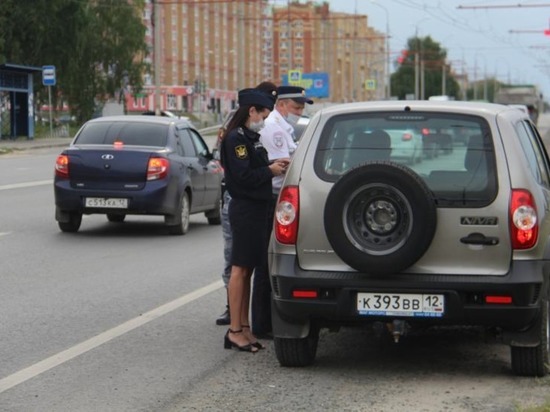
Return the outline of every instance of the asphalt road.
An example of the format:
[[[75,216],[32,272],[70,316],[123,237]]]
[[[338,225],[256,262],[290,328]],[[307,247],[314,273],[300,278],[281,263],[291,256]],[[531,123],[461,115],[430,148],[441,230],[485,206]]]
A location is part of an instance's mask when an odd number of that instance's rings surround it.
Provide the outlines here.
[[[220,279],[222,241],[220,226],[210,226],[202,215],[193,216],[189,235],[182,237],[168,236],[160,218],[130,218],[122,225],[112,225],[102,216],[85,217],[79,234],[70,235],[60,232],[54,219],[53,192],[50,177],[57,150],[51,149],[5,157],[0,160],[0,244],[2,260],[0,271],[0,331],[0,411],[155,410],[159,399],[164,402],[210,368],[218,368],[224,357],[231,355],[222,351],[222,331],[215,327],[213,320],[225,305],[225,298]]]
[[[59,149],[51,148],[0,156],[0,412],[33,411],[295,411],[341,410],[352,411],[513,411],[519,405],[539,404],[547,400],[550,380],[512,377],[509,366],[509,349],[492,337],[475,330],[413,331],[397,345],[384,337],[376,338],[371,330],[350,330],[322,334],[316,364],[309,368],[280,368],[272,345],[255,355],[222,349],[224,329],[213,322],[225,306],[225,293],[219,276],[223,264],[221,227],[209,225],[202,215],[193,216],[189,233],[182,237],[168,235],[161,218],[129,217],[124,224],[111,224],[102,216],[85,217],[78,234],[60,233],[55,222],[52,183],[54,161]],[[549,139],[550,119],[544,115],[540,122],[541,132]]]

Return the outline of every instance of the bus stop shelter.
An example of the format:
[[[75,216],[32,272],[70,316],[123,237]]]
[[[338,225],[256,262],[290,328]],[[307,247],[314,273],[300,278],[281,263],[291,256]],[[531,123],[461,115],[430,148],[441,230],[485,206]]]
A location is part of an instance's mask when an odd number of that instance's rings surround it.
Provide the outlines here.
[[[15,139],[23,135],[29,139],[34,139],[34,107],[33,74],[43,71],[41,67],[37,67],[20,65],[6,63],[0,65],[0,139]]]

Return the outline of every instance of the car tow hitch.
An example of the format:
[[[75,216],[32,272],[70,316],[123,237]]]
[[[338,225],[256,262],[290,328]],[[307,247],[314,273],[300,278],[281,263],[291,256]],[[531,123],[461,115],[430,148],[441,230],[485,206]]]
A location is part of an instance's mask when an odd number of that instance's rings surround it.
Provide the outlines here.
[[[392,335],[395,343],[399,343],[400,337],[406,335],[407,331],[408,331],[409,327],[405,320],[401,320],[395,319],[390,323],[386,323],[386,326],[388,330]]]

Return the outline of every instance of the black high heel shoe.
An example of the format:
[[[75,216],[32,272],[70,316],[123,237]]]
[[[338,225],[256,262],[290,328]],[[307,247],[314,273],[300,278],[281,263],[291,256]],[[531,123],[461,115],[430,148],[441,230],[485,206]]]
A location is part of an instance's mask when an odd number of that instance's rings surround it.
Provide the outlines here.
[[[229,336],[230,332],[232,334],[243,333],[242,329],[235,331],[231,329],[228,329],[226,334],[224,338],[224,348],[227,349],[236,348],[240,351],[242,351],[254,353],[258,351],[258,347],[250,343],[246,345],[241,346],[230,340]]]
[[[258,341],[254,341],[256,342],[252,342],[249,344],[258,349],[266,349],[266,346],[262,344]],[[241,325],[241,328],[245,328],[250,329],[250,326],[248,325]]]

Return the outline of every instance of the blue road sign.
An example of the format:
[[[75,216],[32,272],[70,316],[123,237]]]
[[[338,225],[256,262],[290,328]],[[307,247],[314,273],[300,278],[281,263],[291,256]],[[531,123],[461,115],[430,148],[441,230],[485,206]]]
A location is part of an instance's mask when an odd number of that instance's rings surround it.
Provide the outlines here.
[[[55,86],[56,84],[56,73],[55,66],[42,66],[42,82],[44,86]]]
[[[282,75],[282,85],[296,85],[304,88],[308,97],[312,97],[325,98],[329,97],[329,74],[324,72],[306,73],[301,73],[301,79],[297,82],[293,82],[293,76],[296,80],[296,74],[289,71],[289,75]]]

